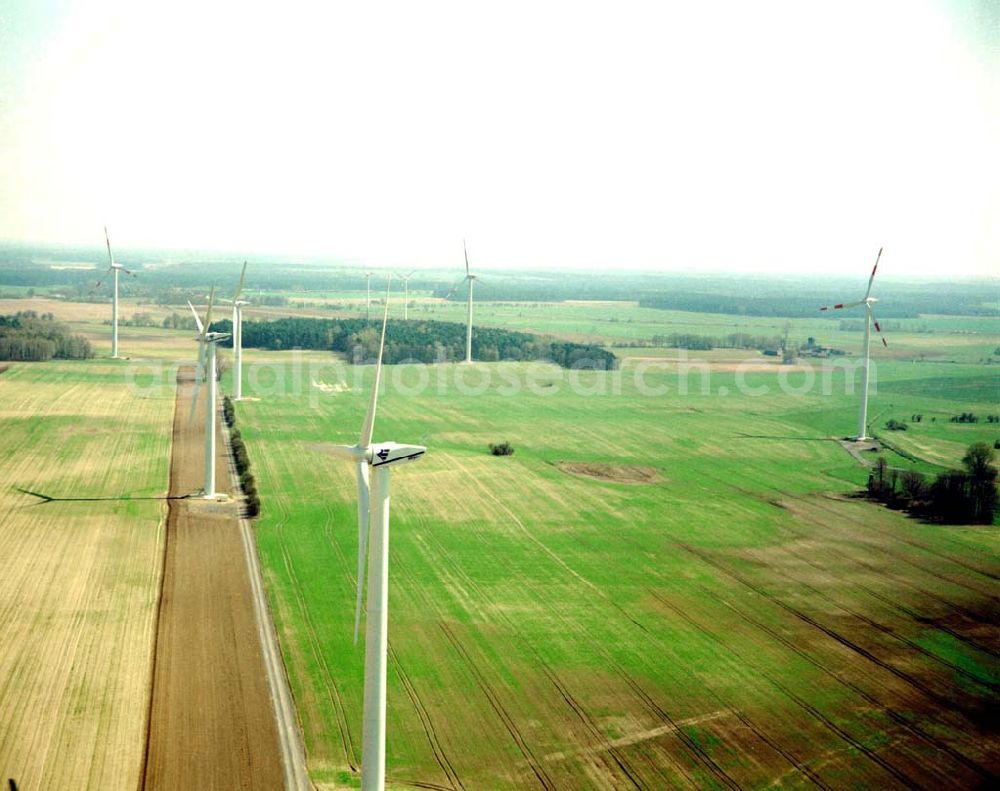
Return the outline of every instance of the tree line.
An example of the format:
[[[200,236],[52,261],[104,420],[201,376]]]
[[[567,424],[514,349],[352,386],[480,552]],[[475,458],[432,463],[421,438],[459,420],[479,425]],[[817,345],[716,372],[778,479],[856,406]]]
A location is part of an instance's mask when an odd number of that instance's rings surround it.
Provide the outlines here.
[[[992,524],[996,513],[997,501],[997,469],[994,463],[994,450],[985,441],[970,445],[962,461],[963,469],[946,470],[932,479],[914,470],[900,470],[888,466],[884,457],[879,456],[869,475],[867,493],[870,498],[881,501],[894,508],[905,509],[916,515],[949,524]]]
[[[287,349],[298,348],[336,351],[347,355],[357,362],[368,362],[377,358],[381,327],[362,319],[326,319],[289,317],[268,321],[245,321],[243,325],[243,347],[248,348]],[[526,333],[487,327],[478,327],[473,330],[472,352],[474,360],[486,362],[546,360],[565,368],[613,370],[619,365],[615,355],[599,346],[569,342]],[[462,360],[465,356],[466,324],[426,320],[391,321],[387,327],[384,357],[385,364],[408,362],[434,363]],[[212,323],[212,330],[231,333],[231,321],[227,319]],[[231,348],[230,339],[222,343]]]
[[[33,311],[24,311],[11,315],[0,316],[0,360],[17,361],[46,361],[52,359],[84,359],[93,357],[94,353],[90,342],[82,336],[72,334],[68,326],[55,320],[51,313],[39,315]]]
[[[719,336],[712,336],[687,333],[653,334],[649,339],[632,339],[613,342],[613,347],[624,348],[659,347],[693,350],[732,349],[774,349],[782,346],[783,338],[779,335],[758,335],[742,332],[737,332]]]
[[[254,476],[250,471],[250,460],[240,432],[235,426],[235,411],[230,396],[223,396],[223,417],[230,430],[230,438],[234,461],[239,476],[240,484],[245,499],[246,515],[249,519],[260,515],[260,501]]]

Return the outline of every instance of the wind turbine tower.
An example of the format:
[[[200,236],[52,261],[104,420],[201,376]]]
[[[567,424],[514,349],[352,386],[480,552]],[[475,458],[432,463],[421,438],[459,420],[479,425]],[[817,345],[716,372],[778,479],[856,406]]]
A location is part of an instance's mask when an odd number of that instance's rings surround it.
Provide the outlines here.
[[[366,280],[366,322],[370,321],[370,313],[371,295],[370,282],[374,272],[369,271],[364,273]]]
[[[473,287],[476,276],[471,274],[469,264],[465,240],[463,240],[463,249],[465,258],[466,274],[465,279],[468,283],[467,324],[467,331],[465,363],[472,363],[472,327],[473,305]]]
[[[113,281],[112,339],[112,352],[111,357],[116,360],[119,356],[118,351],[118,324],[119,302],[119,272],[123,271],[130,276],[134,276],[134,272],[130,271],[114,261],[112,250],[110,243],[107,227],[105,226],[105,231],[106,243],[109,259],[109,268],[107,272],[112,273]],[[102,281],[99,280],[92,291],[100,287]]]
[[[388,311],[389,291],[387,287],[380,346],[369,404],[358,443],[352,446],[339,445],[332,448],[331,453],[355,463],[358,492],[358,565],[354,639],[357,644],[360,623],[367,537],[371,534],[371,541],[367,551],[367,590],[362,761],[362,790],[367,791],[384,790],[387,645],[388,615],[388,556],[391,465],[417,460],[426,452],[426,447],[388,442],[372,444],[372,440],[381,372]]]
[[[234,369],[234,400],[241,400],[242,386],[242,307],[252,303],[239,299],[243,288],[247,264],[245,260],[244,262],[239,283],[233,299],[232,298],[233,312],[232,322],[233,330]]]
[[[404,320],[408,320],[408,281],[417,270],[414,270],[405,275],[396,275],[403,280],[404,288]]]
[[[858,427],[856,439],[860,441],[867,440],[867,406],[869,375],[871,327],[873,323],[879,334],[884,347],[888,345],[874,314],[872,306],[879,300],[871,295],[872,287],[877,268],[882,252],[880,248],[872,271],[864,298],[853,302],[836,304],[832,306],[834,310],[849,308],[861,305],[865,305],[865,316],[863,348],[863,361],[861,387],[861,399],[859,409]],[[820,307],[820,311],[830,310],[831,306]]]
[[[199,359],[189,421],[193,420],[198,401],[198,392],[202,377],[207,379],[207,392],[205,422],[205,470],[204,493],[205,499],[214,499],[216,495],[215,489],[216,389],[216,347],[219,342],[229,337],[230,333],[209,332],[214,298],[214,286],[211,291],[204,325],[194,308],[188,301],[199,331]]]

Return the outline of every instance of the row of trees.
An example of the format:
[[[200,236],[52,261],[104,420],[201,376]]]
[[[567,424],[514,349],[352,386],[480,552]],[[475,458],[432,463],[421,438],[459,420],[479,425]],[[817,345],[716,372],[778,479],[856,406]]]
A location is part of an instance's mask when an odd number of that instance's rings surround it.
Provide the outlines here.
[[[869,476],[867,488],[869,497],[884,502],[891,507],[908,510],[916,515],[951,524],[993,524],[997,504],[997,469],[994,463],[994,450],[985,442],[970,445],[963,459],[963,469],[944,471],[933,479],[913,470],[900,470],[888,466],[883,456],[879,457]]]
[[[619,348],[637,348],[648,347],[676,348],[689,350],[736,349],[777,349],[782,347],[784,340],[781,335],[758,335],[742,332],[737,332],[719,336],[712,336],[687,333],[655,334],[648,339],[635,339],[616,341],[613,345]]]
[[[360,362],[376,359],[381,329],[363,319],[282,318],[272,321],[246,321],[243,326],[243,346],[249,348],[287,349],[296,348],[329,350],[343,353]],[[473,359],[486,362],[504,360],[518,361],[547,360],[563,367],[608,370],[616,369],[618,362],[616,356],[599,346],[560,341],[525,333],[486,327],[474,329],[472,347]],[[466,325],[450,322],[412,321],[389,323],[387,330],[384,357],[386,364],[409,362],[435,363],[465,359]],[[231,323],[228,319],[211,323],[214,331],[231,332]],[[231,338],[223,344],[231,346]]]
[[[89,341],[82,336],[72,334],[68,326],[55,320],[51,313],[40,316],[33,311],[25,311],[12,315],[0,316],[0,360],[17,361],[46,361],[54,358],[61,359],[84,359],[93,357],[94,353]]]
[[[231,432],[230,436],[234,459],[243,493],[244,493],[247,516],[251,518],[256,517],[260,511],[260,501],[254,477],[250,471],[250,460],[239,430],[235,428],[235,412],[230,396],[225,396],[223,400],[223,417]]]

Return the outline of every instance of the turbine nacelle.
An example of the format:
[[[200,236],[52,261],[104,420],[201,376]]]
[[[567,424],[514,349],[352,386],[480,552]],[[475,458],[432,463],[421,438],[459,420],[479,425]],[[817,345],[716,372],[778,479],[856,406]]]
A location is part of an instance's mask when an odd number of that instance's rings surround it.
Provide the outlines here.
[[[370,458],[369,463],[374,467],[403,462],[415,461],[425,454],[427,448],[422,446],[402,444],[390,441],[376,444],[369,448]]]
[[[397,463],[417,460],[426,453],[427,448],[422,446],[403,444],[390,441],[371,445],[367,448],[363,448],[357,445],[335,445],[330,447],[330,453],[340,458],[357,462],[363,462],[373,467],[379,467]]]

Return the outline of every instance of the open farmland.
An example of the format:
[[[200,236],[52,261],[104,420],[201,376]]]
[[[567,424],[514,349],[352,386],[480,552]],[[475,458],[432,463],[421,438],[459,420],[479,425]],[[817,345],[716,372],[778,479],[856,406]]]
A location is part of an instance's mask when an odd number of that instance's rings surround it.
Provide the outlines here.
[[[125,385],[120,362],[89,361],[12,365],[0,378],[0,555],[4,560],[3,584],[0,588],[0,765],[5,777],[17,778],[21,788],[134,788],[138,783],[144,747],[154,629],[161,574],[172,396],[137,398]]]
[[[375,437],[427,444],[427,457],[394,473],[391,545],[388,778],[400,787],[764,787],[772,784],[961,787],[992,781],[1000,770],[1000,744],[993,715],[1000,691],[1000,562],[995,529],[929,526],[850,496],[868,475],[834,440],[854,426],[857,398],[844,392],[844,371],[832,372],[829,394],[804,371],[742,370],[724,360],[684,374],[674,363],[635,360],[618,373],[574,373],[531,364],[390,368]],[[239,423],[253,458],[264,503],[257,539],[305,735],[311,774],[322,788],[356,782],[360,751],[363,651],[351,645],[357,543],[353,470],[327,455],[324,443],[356,441],[371,371],[312,369],[307,355],[294,366],[269,353],[268,394],[238,407]],[[881,422],[896,412],[990,409],[992,372],[985,366],[881,361],[870,414]],[[945,421],[921,437],[939,448],[940,463],[957,464],[968,438]],[[512,441],[515,457],[493,458],[486,443]],[[926,377],[951,384],[936,394],[921,395],[918,381]],[[351,389],[333,394],[316,386],[343,377]]]
[[[844,392],[861,333],[838,331],[836,321],[798,319],[790,332],[850,353],[825,370],[817,360],[786,368],[750,349],[680,353],[664,347],[616,348],[625,360],[621,373],[570,372],[539,363],[388,368],[375,437],[428,444],[426,458],[393,474],[388,741],[389,781],[400,787],[764,787],[770,785],[966,786],[991,783],[1000,769],[995,710],[1000,693],[999,566],[995,528],[935,527],[850,497],[868,473],[835,442],[856,423],[856,396]],[[4,586],[5,670],[0,760],[26,789],[78,784],[133,787],[141,768],[165,513],[160,500],[47,502],[7,489],[0,496],[0,538],[17,571]],[[328,442],[355,442],[373,371],[343,364],[326,353],[246,350],[245,402],[236,407],[264,504],[256,529],[269,593],[305,736],[311,776],[320,788],[358,783],[364,648],[352,646],[356,529],[354,471],[326,454]],[[133,361],[16,365],[1,375],[5,483],[43,494],[162,496],[166,490],[175,361],[193,355],[190,331],[122,328],[122,349]],[[906,455],[887,453],[890,463],[931,472],[958,465],[968,443],[1000,438],[998,425],[949,423],[956,412],[998,413],[995,367],[980,363],[1000,342],[992,321],[931,316],[875,352],[877,389],[868,409],[872,427]],[[516,304],[483,305],[489,322],[615,343],[643,318],[639,339],[670,332],[779,334],[783,320],[657,311],[621,304],[588,303],[543,306],[513,322]],[[107,354],[109,330],[91,306],[64,305],[61,315]],[[925,416],[905,432],[884,432],[885,420]],[[512,441],[514,457],[491,458],[486,445]],[[135,463],[126,471],[108,463],[120,447]],[[38,300],[18,300],[12,309],[42,309]]]

